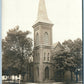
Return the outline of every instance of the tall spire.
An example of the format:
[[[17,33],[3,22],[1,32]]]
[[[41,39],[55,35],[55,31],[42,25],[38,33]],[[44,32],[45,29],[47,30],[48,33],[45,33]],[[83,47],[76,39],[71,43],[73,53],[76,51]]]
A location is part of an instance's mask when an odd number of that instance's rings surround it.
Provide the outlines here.
[[[39,4],[38,13],[38,19],[48,19],[47,13],[46,9],[45,2],[44,0],[39,0]]]
[[[36,23],[39,22],[51,23],[52,25],[52,23],[48,18],[46,9],[45,2],[44,0],[39,0],[39,1],[38,14]]]

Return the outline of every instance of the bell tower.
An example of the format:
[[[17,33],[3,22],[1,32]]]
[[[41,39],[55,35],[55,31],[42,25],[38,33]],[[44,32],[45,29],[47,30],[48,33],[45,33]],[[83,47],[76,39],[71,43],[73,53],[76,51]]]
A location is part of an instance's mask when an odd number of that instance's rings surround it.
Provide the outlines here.
[[[52,43],[52,28],[53,24],[52,23],[48,18],[46,9],[45,2],[44,0],[39,0],[38,14],[37,19],[34,25],[33,24],[34,34],[34,82],[43,82],[51,79],[52,77],[52,68],[51,70],[52,64],[51,60],[52,56],[51,58]]]

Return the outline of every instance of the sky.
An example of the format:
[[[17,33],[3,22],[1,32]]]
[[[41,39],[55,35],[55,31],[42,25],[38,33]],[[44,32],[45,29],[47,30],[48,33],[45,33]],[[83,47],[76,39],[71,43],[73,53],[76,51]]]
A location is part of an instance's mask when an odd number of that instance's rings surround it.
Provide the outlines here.
[[[52,29],[53,29],[52,32],[53,32],[52,35],[53,43],[59,42],[58,41],[62,43],[64,40],[68,40],[69,39],[74,40],[78,38],[81,38],[82,40],[82,0],[45,0],[47,12],[49,18],[52,22],[54,25]],[[28,30],[32,33],[28,36],[31,37],[33,40],[34,36],[33,31],[34,31],[32,27],[36,20],[37,20],[38,8],[39,0],[2,0],[2,38],[5,38],[9,29],[13,28],[18,25],[19,25],[20,28],[19,29],[23,31],[26,31]]]

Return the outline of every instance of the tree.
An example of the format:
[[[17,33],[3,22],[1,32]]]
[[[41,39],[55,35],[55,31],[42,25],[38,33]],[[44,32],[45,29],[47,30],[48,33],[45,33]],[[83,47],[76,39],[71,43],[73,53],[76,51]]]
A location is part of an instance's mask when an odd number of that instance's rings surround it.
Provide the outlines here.
[[[63,42],[62,45],[68,46],[69,47],[71,56],[74,57],[75,61],[74,63],[77,64],[77,67],[81,67],[82,61],[82,40],[79,38],[75,39],[77,40],[71,41],[73,40],[68,40]]]
[[[19,26],[16,26],[15,28],[8,31],[7,34],[6,38],[2,40],[2,68],[3,74],[9,74],[7,75],[16,74],[22,74],[26,73],[25,61],[29,59],[28,58],[32,53],[32,39],[27,36],[31,33],[28,31],[24,32],[20,30],[19,31]]]
[[[60,78],[61,78],[61,76],[64,78],[64,73],[65,73],[65,71],[70,70],[71,71],[75,69],[76,65],[74,64],[74,60],[73,57],[70,56],[70,52],[68,51],[64,48],[56,52],[56,53],[53,59],[54,59],[54,67],[55,67],[55,73],[58,73],[59,72],[60,73]],[[64,80],[64,79],[61,79],[61,80]],[[62,74],[61,73],[62,73]],[[63,75],[63,76],[62,76]]]
[[[73,70],[73,67],[70,68],[72,69],[71,72],[74,71],[75,71],[76,71],[79,67],[82,72],[82,40],[79,38],[75,39],[77,40],[71,41],[72,40],[65,41],[64,40],[63,45],[67,45],[70,49],[70,54],[73,59],[73,62],[75,66],[75,69]],[[70,75],[72,76],[72,74]],[[71,77],[71,78],[72,78],[73,77]]]
[[[74,72],[77,67],[81,67],[81,61],[80,63],[81,59],[82,61],[80,53],[82,49],[82,43],[81,39],[77,39],[73,41],[71,40],[64,41],[61,46],[63,46],[59,48],[62,48],[58,51],[56,51],[53,57],[54,63],[54,65],[55,69],[54,67],[55,72],[60,71],[61,72],[65,72],[67,70],[71,71],[71,81],[72,79],[72,72]]]

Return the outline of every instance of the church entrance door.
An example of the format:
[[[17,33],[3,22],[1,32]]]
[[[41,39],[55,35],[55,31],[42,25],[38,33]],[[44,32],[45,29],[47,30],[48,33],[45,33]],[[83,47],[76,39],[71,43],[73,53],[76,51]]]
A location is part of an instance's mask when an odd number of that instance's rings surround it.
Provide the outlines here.
[[[45,69],[45,79],[49,79],[49,68],[47,66]]]

